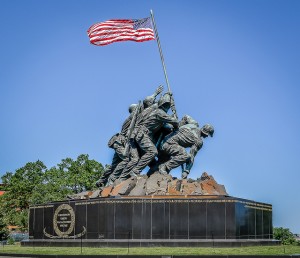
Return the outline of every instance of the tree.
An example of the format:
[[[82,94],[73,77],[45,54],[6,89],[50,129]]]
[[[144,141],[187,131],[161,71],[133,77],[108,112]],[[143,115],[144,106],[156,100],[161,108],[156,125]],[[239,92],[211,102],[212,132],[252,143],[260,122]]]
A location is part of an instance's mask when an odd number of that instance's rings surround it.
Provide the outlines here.
[[[8,192],[5,195],[5,199],[10,202],[8,203],[12,208],[21,209],[19,210],[27,209],[31,203],[31,198],[32,194],[35,190],[36,186],[42,183],[43,179],[43,175],[47,167],[39,160],[35,162],[29,162],[23,167],[17,169],[15,173],[11,175],[11,173],[6,173],[2,179],[7,186],[6,188]]]
[[[279,228],[275,227],[273,230],[273,235],[274,239],[280,240],[284,245],[295,244],[297,242],[294,235],[293,234],[288,228],[284,228],[280,227]]]
[[[2,177],[2,181],[6,186],[7,192],[1,197],[0,204],[1,215],[3,215],[3,221],[4,225],[16,225],[22,230],[26,230],[28,226],[28,209],[30,205],[40,204],[55,201],[65,200],[67,195],[94,189],[96,180],[101,176],[103,169],[103,165],[94,160],[90,160],[88,154],[83,154],[78,156],[75,161],[70,158],[63,159],[61,163],[56,166],[49,169],[40,161],[32,162],[28,162],[25,166],[18,169],[14,173],[8,172]],[[1,216],[0,218],[0,235],[1,233]]]
[[[43,173],[43,182],[35,187],[35,191],[33,193],[31,197],[31,203],[34,204],[38,204],[50,202],[55,201],[60,201],[66,199],[66,195],[72,194],[72,190],[67,186],[66,181],[66,174],[62,171],[55,167],[53,167]]]
[[[7,224],[19,226],[21,230],[26,230],[28,226],[28,207],[32,204],[31,200],[37,186],[41,184],[43,180],[43,174],[46,170],[46,166],[39,160],[35,162],[28,162],[24,167],[17,169],[15,173],[13,174],[9,172],[5,174],[2,178],[3,183],[6,184],[6,188],[7,192],[3,195],[2,202],[2,210],[4,214],[5,220]]]
[[[100,177],[103,172],[103,165],[94,160],[89,160],[89,155],[85,154],[81,154],[83,155],[78,156],[75,161],[70,158],[63,159],[61,163],[57,165],[61,174],[66,174],[66,185],[71,189],[73,193],[77,193],[85,191],[91,190],[95,187],[95,183]]]
[[[8,235],[8,232],[7,225],[4,218],[4,214],[2,211],[0,214],[0,241],[5,240],[3,239],[7,239]],[[0,200],[0,210],[2,210],[1,204],[2,202],[3,197],[1,195]]]

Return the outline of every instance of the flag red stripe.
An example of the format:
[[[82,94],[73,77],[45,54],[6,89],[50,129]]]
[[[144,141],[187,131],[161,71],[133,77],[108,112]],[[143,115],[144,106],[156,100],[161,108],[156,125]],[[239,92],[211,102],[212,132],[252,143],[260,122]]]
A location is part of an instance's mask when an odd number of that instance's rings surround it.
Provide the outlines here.
[[[124,37],[128,36],[133,37],[146,36],[150,36],[154,37],[154,34],[152,33],[138,33],[140,34],[134,33],[123,33],[121,34],[112,34],[100,35],[96,35],[90,38],[91,40],[96,39],[100,40],[102,39],[104,40],[112,38],[120,37]]]
[[[154,32],[150,30],[137,30],[139,31],[131,30],[106,30],[102,31],[96,32],[89,34],[90,38],[92,38],[96,36],[114,35],[121,34],[131,34],[129,33],[139,34],[148,33],[154,35]]]
[[[154,39],[154,36],[152,35],[141,35],[137,36],[133,35],[123,35],[121,36],[110,37],[104,38],[97,38],[99,37],[91,38],[90,42],[91,41],[93,43],[95,42],[106,41],[122,38],[123,38],[130,39],[128,38],[139,40],[141,38],[145,37],[149,37]]]
[[[139,29],[135,30],[132,28],[119,28],[109,27],[106,29],[107,28],[103,28],[91,31],[89,34],[90,35],[94,35],[92,34],[104,31],[138,31],[136,32],[143,31],[150,31],[154,32],[153,31],[152,29],[144,28]]]
[[[118,39],[104,43],[101,43],[101,40],[100,42],[92,43],[91,41],[92,44],[97,45],[104,46],[115,42],[128,41],[142,42],[147,41],[154,40],[151,38],[146,38],[144,39],[139,40],[129,39]]]
[[[131,41],[140,42],[152,40],[156,39],[152,36],[146,36],[141,38],[127,37],[117,37],[110,40],[90,40],[90,43],[96,45],[105,45],[116,42],[123,41]]]
[[[126,24],[121,24],[123,25],[115,24],[102,24],[100,25],[96,26],[98,27],[91,28],[93,29],[90,31],[94,31],[100,29],[104,27],[119,28],[133,28],[133,26],[129,24],[130,25]]]
[[[128,28],[129,29],[133,29],[133,26],[118,26],[104,25],[100,25],[96,27],[89,30],[88,29],[88,34],[92,33],[92,32],[107,28],[116,29],[124,29]]]
[[[91,39],[92,42],[99,41],[107,41],[117,39],[124,38],[129,39],[129,38],[138,40],[146,37],[149,38],[154,38],[153,35],[144,35],[140,36],[130,35],[123,35],[121,36],[110,37],[104,38],[100,38],[96,37]]]
[[[123,26],[121,27],[127,26],[131,26],[129,25],[134,23],[132,22],[134,21],[130,20],[126,22],[110,22],[110,20],[105,22],[95,24],[91,26],[88,30],[88,32],[92,30],[94,30],[100,27],[105,26]]]

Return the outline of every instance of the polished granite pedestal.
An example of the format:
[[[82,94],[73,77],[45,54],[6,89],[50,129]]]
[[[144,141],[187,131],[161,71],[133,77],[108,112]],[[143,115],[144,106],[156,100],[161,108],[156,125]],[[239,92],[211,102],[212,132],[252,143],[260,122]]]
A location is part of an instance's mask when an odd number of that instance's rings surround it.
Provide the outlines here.
[[[116,198],[99,198],[84,200],[73,200],[61,202],[56,202],[30,207],[29,224],[29,240],[22,242],[22,245],[31,246],[87,246],[100,247],[107,246],[111,247],[144,246],[212,246],[221,247],[263,245],[274,245],[280,243],[273,240],[272,223],[272,205],[228,196],[198,196],[124,196]]]

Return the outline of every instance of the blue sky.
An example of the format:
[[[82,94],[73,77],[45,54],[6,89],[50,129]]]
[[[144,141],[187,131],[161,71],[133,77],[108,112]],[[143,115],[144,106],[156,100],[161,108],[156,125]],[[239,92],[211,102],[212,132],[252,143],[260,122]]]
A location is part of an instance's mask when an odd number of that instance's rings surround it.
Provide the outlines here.
[[[300,72],[300,2],[291,0],[199,1],[112,1],[70,0],[32,1],[2,0],[0,4],[0,123],[0,176],[9,171],[13,171],[31,161],[41,160],[50,168],[66,157],[74,158],[83,153],[104,164],[110,164],[113,153],[107,146],[108,139],[119,130],[128,113],[128,106],[152,93],[159,84],[166,86],[157,46],[155,40],[143,43],[123,42],[101,47],[90,45],[85,31],[94,23],[113,18],[143,18],[149,16],[149,10],[153,8],[161,41],[170,83],[174,96],[179,117],[189,114],[201,124],[210,123],[216,128],[214,138],[205,139],[203,148],[199,153],[190,176],[195,179],[205,171],[212,175],[220,184],[224,184],[229,195],[273,204],[273,214],[274,226],[289,227],[294,233],[300,233],[300,164],[299,160],[300,148]],[[179,169],[171,173],[179,177]]]

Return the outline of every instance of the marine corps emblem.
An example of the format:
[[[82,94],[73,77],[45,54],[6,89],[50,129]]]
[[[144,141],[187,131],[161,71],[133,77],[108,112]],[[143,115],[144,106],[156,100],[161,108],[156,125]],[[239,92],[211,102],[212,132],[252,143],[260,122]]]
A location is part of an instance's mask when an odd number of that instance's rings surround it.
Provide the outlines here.
[[[75,226],[75,213],[72,207],[68,204],[62,204],[56,208],[53,218],[53,228],[57,236],[54,236],[46,232],[46,228],[44,228],[43,233],[44,231],[44,235],[50,238],[78,238],[82,236],[86,233],[86,229],[83,225],[83,229],[81,233],[75,234],[74,230]]]

